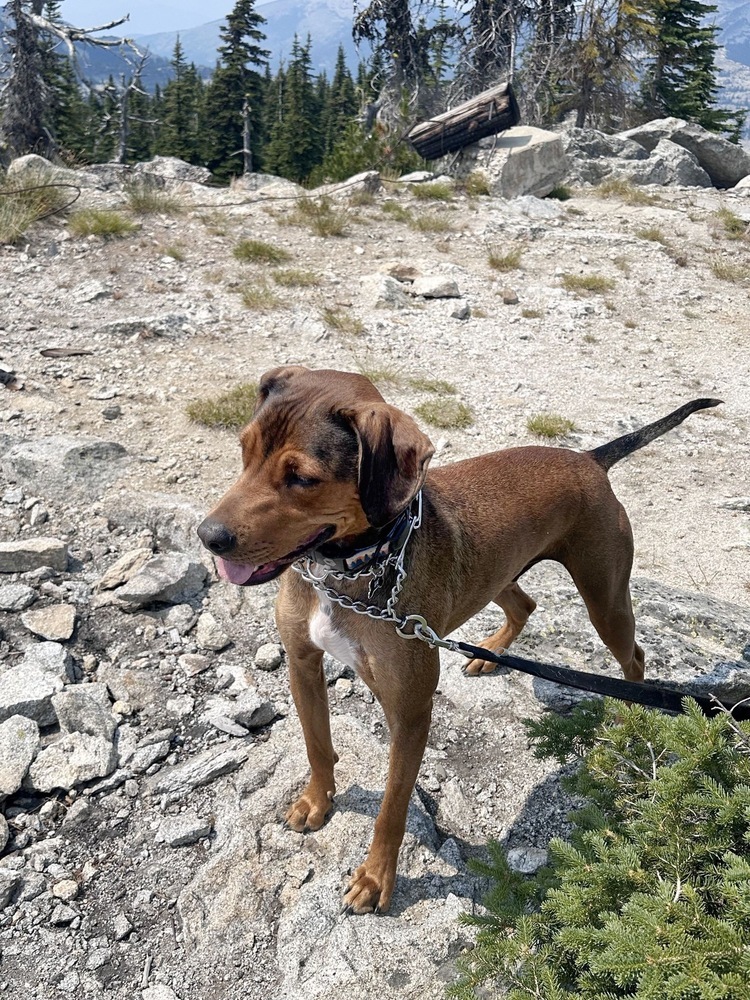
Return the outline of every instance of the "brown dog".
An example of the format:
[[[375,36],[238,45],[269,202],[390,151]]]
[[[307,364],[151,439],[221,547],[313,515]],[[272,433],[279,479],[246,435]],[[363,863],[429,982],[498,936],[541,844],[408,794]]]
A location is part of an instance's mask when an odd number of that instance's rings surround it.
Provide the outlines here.
[[[398,576],[397,552],[406,571],[396,609],[399,614],[419,614],[443,637],[491,602],[498,604],[507,616],[505,626],[481,644],[489,650],[502,651],[517,637],[536,604],[516,583],[525,570],[542,559],[557,560],[569,571],[585,603],[593,625],[630,680],[642,680],[645,657],[635,641],[629,582],[634,547],[629,522],[609,483],[606,470],[618,460],[672,428],[697,409],[719,404],[718,400],[697,399],[645,428],[584,454],[550,447],[515,447],[426,472],[434,448],[412,418],[387,403],[362,375],[288,367],[272,370],[262,377],[254,419],[242,432],[242,476],[199,527],[199,538],[217,556],[221,576],[238,585],[255,585],[284,574],[276,607],[278,629],[288,654],[291,689],[303,729],[311,771],[310,782],[288,812],[285,821],[296,831],[319,829],[333,805],[335,764],[322,659],[325,651],[354,668],[382,705],[391,733],[389,774],[368,857],[352,878],[343,902],[356,914],[389,908],[408,806],[426,744],[439,671],[438,649],[399,637],[392,622],[367,617],[335,604],[296,572],[283,572],[303,557],[323,585],[372,607],[383,608]],[[381,585],[368,597],[368,577],[355,572],[379,567]],[[422,490],[422,526],[412,531],[413,498]],[[493,663],[475,659],[467,665],[470,674],[493,670]],[[339,574],[325,576],[333,565]]]

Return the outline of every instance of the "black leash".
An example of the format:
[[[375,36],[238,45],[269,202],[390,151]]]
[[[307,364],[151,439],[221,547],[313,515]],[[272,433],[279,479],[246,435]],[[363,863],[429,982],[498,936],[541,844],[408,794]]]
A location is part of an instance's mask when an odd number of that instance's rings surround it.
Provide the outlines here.
[[[750,703],[740,703],[735,706],[712,696],[708,697],[650,683],[629,681],[530,660],[507,653],[499,655],[489,650],[457,640],[451,640],[450,648],[470,657],[489,661],[501,666],[515,670],[556,683],[597,694],[640,704],[667,712],[684,713],[683,699],[689,698],[696,702],[704,713],[709,716],[725,711],[730,713],[735,720],[750,720]]]

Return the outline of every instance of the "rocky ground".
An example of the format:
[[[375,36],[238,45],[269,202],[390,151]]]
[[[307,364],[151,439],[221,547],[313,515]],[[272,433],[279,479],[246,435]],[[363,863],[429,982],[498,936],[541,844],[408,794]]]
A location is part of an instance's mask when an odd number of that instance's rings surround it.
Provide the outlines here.
[[[342,235],[321,237],[301,219],[291,185],[221,191],[189,183],[175,190],[181,208],[138,217],[138,231],[119,239],[72,236],[67,216],[49,219],[15,247],[0,247],[0,429],[0,992],[35,996],[221,1000],[231,998],[439,997],[471,935],[456,918],[479,905],[483,887],[466,866],[491,836],[505,841],[518,868],[534,869],[552,833],[564,831],[568,806],[555,771],[530,755],[521,720],[567,702],[563,692],[509,674],[467,680],[456,657],[446,656],[431,737],[413,802],[390,914],[352,918],[338,912],[346,874],[366,853],[386,774],[387,738],[381,712],[364,686],[346,667],[327,661],[335,743],[340,756],[336,809],[324,829],[306,837],[282,829],[278,817],[306,775],[306,760],[272,616],[274,586],[240,590],[220,581],[193,534],[196,523],[238,472],[236,435],[191,423],[184,408],[288,362],[365,371],[402,409],[461,400],[474,412],[471,427],[430,427],[440,464],[500,447],[537,442],[525,427],[528,417],[550,410],[576,425],[561,445],[590,448],[699,396],[719,396],[724,406],[701,413],[612,472],[613,483],[633,521],[636,539],[634,600],[650,674],[683,683],[693,676],[728,697],[750,694],[750,481],[750,313],[747,242],[729,238],[724,209],[749,223],[750,202],[742,192],[651,187],[646,205],[581,190],[569,201],[454,196],[446,203],[420,199],[398,184],[364,197],[352,187],[334,203],[346,215]],[[539,566],[526,579],[539,608],[517,646],[522,655],[614,672],[566,576]],[[310,272],[308,288],[277,284],[269,264],[240,262],[232,252],[241,239],[265,240],[290,254],[280,268]],[[85,205],[131,212],[117,176],[83,193]],[[500,612],[490,608],[463,629],[464,637],[477,638],[496,629]],[[415,295],[414,277],[436,280],[442,298]],[[570,290],[568,277],[606,279],[599,291]],[[499,272],[487,260],[517,249],[516,266]],[[456,391],[439,397],[427,385],[440,378]],[[279,301],[257,301],[266,286]]]

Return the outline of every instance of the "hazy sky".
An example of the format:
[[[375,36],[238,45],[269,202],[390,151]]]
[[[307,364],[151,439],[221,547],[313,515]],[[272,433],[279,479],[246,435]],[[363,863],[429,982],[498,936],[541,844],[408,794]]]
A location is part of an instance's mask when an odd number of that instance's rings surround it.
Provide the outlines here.
[[[225,17],[234,5],[233,0],[172,0],[154,3],[147,0],[64,0],[60,11],[64,19],[81,27],[87,27],[104,23],[130,13],[130,21],[118,31],[125,33],[148,34],[164,31],[188,28]]]

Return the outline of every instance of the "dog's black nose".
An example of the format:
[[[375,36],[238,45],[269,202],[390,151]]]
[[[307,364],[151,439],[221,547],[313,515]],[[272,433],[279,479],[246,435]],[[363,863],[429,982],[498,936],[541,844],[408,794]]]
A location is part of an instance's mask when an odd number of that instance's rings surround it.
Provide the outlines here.
[[[204,545],[214,554],[221,555],[228,553],[235,547],[237,540],[236,535],[220,522],[207,517],[200,525],[197,530],[198,535]]]

